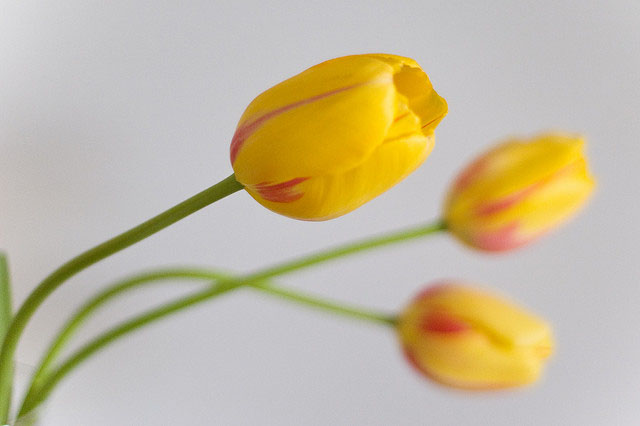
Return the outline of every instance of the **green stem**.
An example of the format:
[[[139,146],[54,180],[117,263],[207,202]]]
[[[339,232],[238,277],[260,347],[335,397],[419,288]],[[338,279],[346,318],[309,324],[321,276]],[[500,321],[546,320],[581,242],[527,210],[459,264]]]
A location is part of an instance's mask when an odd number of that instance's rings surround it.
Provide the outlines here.
[[[32,395],[39,386],[66,345],[80,327],[95,311],[112,299],[123,296],[127,291],[135,289],[144,285],[177,278],[188,279],[213,279],[210,271],[198,270],[190,268],[186,269],[171,269],[144,273],[121,281],[107,288],[91,299],[78,309],[75,313],[64,325],[47,350],[41,361],[38,369],[33,376],[25,401],[31,399]],[[22,409],[18,416],[26,414]]]
[[[6,255],[0,252],[0,342],[3,339],[12,320],[12,300],[10,275],[8,261]],[[10,366],[8,373],[10,383],[8,393],[9,404],[11,403],[11,399],[13,376],[13,355],[8,362]]]
[[[369,310],[347,306],[337,302],[322,299],[295,291],[267,284],[254,284],[250,286],[266,293],[275,296],[300,304],[343,316],[366,321],[392,326],[396,325],[396,320],[395,316]]]
[[[339,257],[379,247],[430,235],[447,229],[443,221],[438,221],[433,224],[423,225],[405,230],[363,240],[359,242],[348,244],[307,256],[250,274],[246,276],[233,279],[228,278],[221,280],[218,286],[204,290],[179,300],[148,311],[107,331],[85,345],[47,377],[30,404],[23,408],[28,411],[34,408],[47,397],[56,384],[61,380],[76,366],[93,354],[111,342],[147,324],[181,310],[225,293],[245,285],[265,287],[264,280],[282,274],[301,269]],[[384,321],[382,315],[378,322],[394,323],[393,319],[388,317]],[[356,314],[362,318],[367,315]]]
[[[102,334],[80,348],[59,367],[53,372],[47,376],[45,381],[30,401],[25,401],[21,411],[26,413],[30,412],[46,399],[57,383],[61,380],[73,369],[94,353],[106,346],[111,342],[143,326],[168,315],[208,299],[218,294],[224,293],[224,287],[219,286],[197,293],[179,300],[148,311],[130,320],[126,321]]]
[[[43,301],[65,281],[91,265],[148,237],[189,215],[243,188],[235,179],[234,174],[227,178],[166,211],[131,229],[81,254],[63,265],[43,280],[29,296],[16,314],[6,334],[0,353],[0,424],[6,424],[8,417],[10,405],[11,373],[11,365],[10,361],[13,357],[20,337],[29,320]]]
[[[8,263],[6,255],[0,252],[0,342],[8,328],[12,318],[12,309],[10,276]]]
[[[423,237],[442,231],[447,230],[445,222],[440,220],[435,222],[390,233],[380,236],[370,238],[357,242],[343,245],[335,248],[322,251],[315,254],[309,255],[262,270],[241,278],[244,283],[252,282],[256,280],[261,280],[291,272],[347,255],[354,254],[359,252]]]
[[[80,348],[50,374],[45,376],[39,381],[40,385],[33,388],[27,395],[19,413],[19,417],[30,412],[46,399],[56,385],[68,374],[85,360],[112,342],[125,335],[152,322],[184,308],[209,299],[216,295],[223,294],[229,290],[227,286],[219,285],[156,309],[150,310],[107,331]],[[276,287],[266,283],[254,283],[249,286],[265,293],[322,310],[344,316],[390,326],[395,325],[395,317],[377,312],[351,307],[332,301],[322,300],[316,297],[286,289]],[[212,279],[216,277],[229,280],[231,276],[214,273],[203,274],[202,278]],[[195,274],[189,274],[188,278],[194,278]],[[179,277],[179,272],[174,277]]]
[[[204,279],[210,281],[217,281],[223,279],[232,279],[231,275],[206,269],[178,268],[148,272],[128,278],[112,285],[84,304],[64,325],[49,347],[43,358],[37,371],[33,377],[18,416],[22,418],[29,410],[35,397],[60,353],[80,327],[87,319],[101,307],[114,298],[121,297],[128,292],[149,284],[153,284],[172,279]],[[344,316],[389,325],[394,324],[394,317],[377,312],[346,306],[336,302],[324,300],[317,297],[263,283],[257,283],[251,286],[267,294],[285,299],[295,303],[301,304]]]

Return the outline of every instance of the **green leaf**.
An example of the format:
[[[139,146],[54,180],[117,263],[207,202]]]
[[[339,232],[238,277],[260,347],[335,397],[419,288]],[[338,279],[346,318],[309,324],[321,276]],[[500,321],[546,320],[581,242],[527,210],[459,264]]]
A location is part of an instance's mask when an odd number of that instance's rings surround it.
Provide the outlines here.
[[[12,312],[11,289],[9,269],[6,255],[0,251],[0,342],[3,339],[12,319]]]

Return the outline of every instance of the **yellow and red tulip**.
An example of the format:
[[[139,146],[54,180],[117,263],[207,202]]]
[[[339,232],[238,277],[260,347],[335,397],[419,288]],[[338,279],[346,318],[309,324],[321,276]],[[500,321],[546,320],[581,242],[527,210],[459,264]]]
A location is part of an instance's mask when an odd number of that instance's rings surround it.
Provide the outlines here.
[[[589,172],[583,149],[584,142],[580,137],[563,134],[545,134],[529,140],[510,140],[486,152],[466,167],[453,183],[445,203],[444,216],[448,229],[463,242],[478,249],[490,251],[503,251],[522,246],[562,223],[580,208],[592,193],[594,181]]]
[[[474,390],[500,389],[525,385],[536,381],[540,376],[545,359],[551,354],[553,345],[549,326],[544,321],[513,304],[484,291],[456,283],[446,282],[426,289],[415,298],[399,317],[397,331],[407,359],[422,374],[446,386]]]
[[[321,63],[265,91],[250,103],[239,122],[231,144],[230,155],[236,178],[257,201],[273,211],[294,218],[308,220],[326,220],[348,213],[390,188],[409,174],[426,159],[434,145],[434,129],[447,112],[447,104],[434,90],[427,76],[413,59],[383,54],[369,54],[341,57]]]

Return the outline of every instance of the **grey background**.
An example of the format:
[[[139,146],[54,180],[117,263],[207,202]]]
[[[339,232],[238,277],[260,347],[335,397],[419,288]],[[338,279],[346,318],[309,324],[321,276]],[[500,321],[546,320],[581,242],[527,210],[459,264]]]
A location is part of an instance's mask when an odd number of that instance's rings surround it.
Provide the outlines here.
[[[502,257],[473,253],[446,236],[377,252],[285,277],[286,284],[374,308],[398,310],[424,283],[444,277],[456,277],[494,287],[548,318],[555,326],[557,350],[540,384],[525,390],[487,394],[460,393],[441,388],[417,376],[402,359],[391,331],[294,307],[245,290],[201,306],[138,333],[86,363],[58,388],[47,406],[45,425],[428,425],[631,425],[640,423],[639,230],[638,176],[640,125],[640,3],[636,1],[412,1],[231,2],[211,1],[1,1],[0,13],[0,247],[10,253],[17,302],[22,301],[39,280],[68,258],[176,203],[230,174],[228,145],[240,114],[257,93],[319,61],[346,54],[384,51],[413,57],[426,69],[439,93],[449,101],[450,113],[437,130],[436,149],[424,165],[399,186],[347,216],[324,223],[297,222],[268,212],[244,193],[236,194],[74,278],[52,297],[30,325],[17,353],[21,363],[34,365],[49,338],[76,305],[115,278],[148,267],[185,264],[219,266],[245,272],[343,241],[436,218],[447,183],[472,156],[508,135],[531,135],[543,130],[560,129],[584,133],[598,189],[590,205],[575,221],[531,247]],[[110,307],[89,324],[78,342],[121,319],[194,288],[176,283],[139,293]]]

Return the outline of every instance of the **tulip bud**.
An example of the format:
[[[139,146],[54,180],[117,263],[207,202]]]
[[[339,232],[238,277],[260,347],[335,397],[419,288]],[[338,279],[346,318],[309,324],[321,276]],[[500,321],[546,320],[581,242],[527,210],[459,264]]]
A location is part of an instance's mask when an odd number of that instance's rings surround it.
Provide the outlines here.
[[[326,220],[345,214],[384,192],[408,175],[425,160],[434,145],[434,129],[447,112],[446,102],[434,90],[427,76],[413,59],[391,55],[372,54],[342,57],[321,63],[267,90],[251,102],[240,119],[231,143],[230,156],[236,178],[257,201],[277,213],[302,220]]]
[[[453,283],[445,283],[428,288],[419,294],[401,315],[397,324],[397,331],[407,359],[422,374],[442,384],[452,387],[474,390],[498,389],[525,385],[537,381],[543,366],[543,362],[552,352],[552,341],[549,327],[545,322],[514,305],[483,291]]]
[[[462,171],[451,187],[444,207],[444,216],[448,229],[463,242],[475,248],[488,251],[503,251],[522,246],[562,223],[581,207],[592,193],[594,182],[588,171],[586,158],[583,153],[584,142],[580,137],[561,134],[545,134],[528,141],[512,140],[502,144],[483,154]]]

